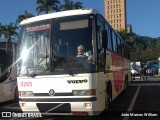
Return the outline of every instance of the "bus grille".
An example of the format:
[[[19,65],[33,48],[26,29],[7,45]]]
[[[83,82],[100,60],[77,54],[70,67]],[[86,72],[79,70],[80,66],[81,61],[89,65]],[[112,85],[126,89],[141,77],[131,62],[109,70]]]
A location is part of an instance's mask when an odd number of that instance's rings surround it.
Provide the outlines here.
[[[71,105],[68,103],[36,103],[37,106],[40,112],[53,113],[71,113]]]

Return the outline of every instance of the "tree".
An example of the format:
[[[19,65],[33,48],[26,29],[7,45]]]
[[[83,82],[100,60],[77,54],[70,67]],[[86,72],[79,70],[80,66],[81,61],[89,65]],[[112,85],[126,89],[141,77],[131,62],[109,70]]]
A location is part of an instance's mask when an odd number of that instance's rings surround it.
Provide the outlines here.
[[[16,29],[17,29],[19,28],[12,23],[11,23],[7,25],[1,25],[0,27],[0,31],[1,35],[5,35],[3,36],[7,39],[6,48],[6,53],[9,53],[11,41],[12,37],[17,37],[18,36],[18,32],[17,34]]]
[[[60,8],[61,11],[70,10],[83,8],[83,5],[82,7],[83,3],[79,2],[75,2],[75,3],[71,0],[64,0],[64,4],[61,5]]]
[[[152,60],[157,60],[160,55],[160,38],[154,38],[143,36],[138,35],[134,33],[128,33],[125,31],[122,31],[118,32],[119,34],[132,49],[131,54],[131,61],[139,61],[144,62]]]
[[[19,15],[16,21],[16,24],[19,23],[25,19],[32,17],[34,17],[34,14],[27,12],[27,11],[26,9],[23,15]]]
[[[55,12],[59,11],[59,6],[57,5],[61,3],[60,2],[59,0],[37,0],[36,3],[40,5],[36,8],[36,10],[38,13],[39,15],[41,12],[45,12],[47,14],[52,11],[57,11]]]

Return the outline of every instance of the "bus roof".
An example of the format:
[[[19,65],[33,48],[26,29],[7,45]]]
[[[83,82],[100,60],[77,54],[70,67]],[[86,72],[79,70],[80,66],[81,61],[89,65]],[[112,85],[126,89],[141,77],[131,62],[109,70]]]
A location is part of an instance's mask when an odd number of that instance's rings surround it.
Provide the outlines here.
[[[23,25],[34,22],[44,20],[55,18],[58,18],[68,16],[82,15],[86,14],[90,14],[93,13],[91,14],[101,13],[94,9],[78,9],[76,10],[71,10],[58,12],[42,15],[41,15],[33,17],[27,19],[22,21],[20,24],[21,25]]]

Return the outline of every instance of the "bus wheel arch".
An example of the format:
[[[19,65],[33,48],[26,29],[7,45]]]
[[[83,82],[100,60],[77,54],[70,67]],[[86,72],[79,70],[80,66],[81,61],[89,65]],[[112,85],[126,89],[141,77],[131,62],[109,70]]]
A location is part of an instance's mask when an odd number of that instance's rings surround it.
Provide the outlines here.
[[[105,109],[107,110],[109,107],[112,101],[112,85],[111,81],[109,81],[106,83],[106,87],[105,98]]]

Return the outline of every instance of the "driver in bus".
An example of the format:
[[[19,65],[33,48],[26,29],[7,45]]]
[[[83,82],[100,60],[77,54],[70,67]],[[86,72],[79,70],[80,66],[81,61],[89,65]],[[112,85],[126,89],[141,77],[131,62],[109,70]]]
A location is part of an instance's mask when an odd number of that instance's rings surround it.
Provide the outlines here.
[[[85,52],[85,49],[83,45],[79,45],[77,49],[78,53],[77,52],[77,57],[86,57],[88,62],[90,63],[88,64],[93,64],[94,65],[95,64],[95,60],[93,56],[91,54],[90,56],[88,52]]]
[[[89,56],[88,53],[86,53],[83,45],[79,45],[77,49],[78,51],[77,57],[88,57]]]

